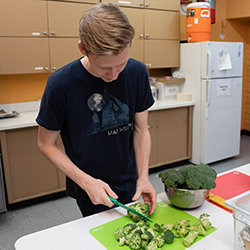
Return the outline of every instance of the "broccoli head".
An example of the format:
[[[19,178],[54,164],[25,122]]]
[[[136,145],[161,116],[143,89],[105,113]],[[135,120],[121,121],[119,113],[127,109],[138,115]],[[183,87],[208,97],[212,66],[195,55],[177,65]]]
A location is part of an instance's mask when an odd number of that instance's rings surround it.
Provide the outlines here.
[[[130,234],[132,230],[133,230],[137,227],[136,226],[135,224],[129,224],[131,223],[127,224],[123,227],[123,233],[126,235]]]
[[[185,183],[185,179],[181,172],[179,169],[175,169],[169,168],[160,173],[159,176],[166,187],[168,187],[168,186],[177,188],[178,187],[184,183]]]
[[[146,216],[147,217],[149,216],[150,208],[149,209],[149,204],[147,203],[142,204],[141,202],[137,202],[137,203],[130,205],[129,207],[133,209]],[[128,216],[135,222],[139,222],[140,220],[144,220],[143,218],[129,211],[128,212]]]
[[[203,226],[201,221],[200,220],[189,228],[192,230],[194,230],[198,232],[198,236],[199,235],[205,236],[206,234],[206,232]]]
[[[174,242],[174,238],[175,238],[174,234],[171,230],[167,229],[164,233],[164,239],[167,244],[172,244]]]
[[[217,176],[217,172],[212,168],[205,164],[200,164],[196,165],[188,165],[183,167],[179,169],[167,169],[160,173],[159,176],[166,187],[169,187],[187,189],[191,190],[206,189],[210,190],[216,187],[216,183],[215,180]]]
[[[193,165],[195,166],[189,165],[191,166],[187,169],[186,170],[186,183],[189,189],[195,190],[202,189],[208,189],[208,190],[212,189],[216,187],[216,183],[215,180],[217,176],[217,174],[215,170],[207,165],[203,164]]]

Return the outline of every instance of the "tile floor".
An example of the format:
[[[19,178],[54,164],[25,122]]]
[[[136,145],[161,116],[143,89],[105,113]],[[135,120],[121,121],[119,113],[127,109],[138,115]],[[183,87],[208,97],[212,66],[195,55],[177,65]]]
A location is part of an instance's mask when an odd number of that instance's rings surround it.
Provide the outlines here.
[[[0,250],[14,250],[14,244],[17,239],[25,235],[51,227],[74,220],[82,217],[75,202],[72,198],[66,197],[56,199],[21,208],[1,214],[0,215]],[[215,163],[209,165],[215,169],[219,173],[240,166],[250,163],[250,136],[246,135],[241,135],[241,146],[240,155],[236,157]],[[150,179],[157,192],[160,193],[164,191],[163,185],[158,177],[159,171],[150,174]]]

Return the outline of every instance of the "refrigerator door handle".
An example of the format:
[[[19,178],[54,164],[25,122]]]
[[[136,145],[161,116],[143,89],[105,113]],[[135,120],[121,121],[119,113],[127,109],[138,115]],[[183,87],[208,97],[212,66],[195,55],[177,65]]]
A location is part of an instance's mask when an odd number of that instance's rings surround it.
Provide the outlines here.
[[[206,71],[206,77],[209,78],[210,78],[211,64],[211,53],[208,49],[207,51],[207,58],[206,56],[207,60],[207,64],[206,62],[207,67],[206,69],[207,73]]]
[[[208,110],[210,103],[210,97],[211,99],[210,93],[211,95],[210,90],[210,81],[206,81],[206,119],[208,119]]]

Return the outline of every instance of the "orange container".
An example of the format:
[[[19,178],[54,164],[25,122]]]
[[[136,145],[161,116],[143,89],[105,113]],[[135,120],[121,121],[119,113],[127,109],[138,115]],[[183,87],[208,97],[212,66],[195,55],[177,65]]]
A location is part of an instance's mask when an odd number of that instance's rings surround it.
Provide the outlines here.
[[[196,3],[192,3],[187,5],[187,13],[186,24],[187,40],[189,43],[194,42],[210,41],[211,26],[211,22],[210,7],[209,3],[205,2],[198,2]]]

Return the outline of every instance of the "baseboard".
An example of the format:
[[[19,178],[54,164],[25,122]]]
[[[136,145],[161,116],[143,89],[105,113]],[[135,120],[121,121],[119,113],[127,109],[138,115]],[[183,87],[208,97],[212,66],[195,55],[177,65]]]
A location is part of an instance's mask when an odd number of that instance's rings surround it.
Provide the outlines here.
[[[250,131],[245,130],[241,130],[241,135],[246,135],[250,136]]]

